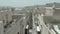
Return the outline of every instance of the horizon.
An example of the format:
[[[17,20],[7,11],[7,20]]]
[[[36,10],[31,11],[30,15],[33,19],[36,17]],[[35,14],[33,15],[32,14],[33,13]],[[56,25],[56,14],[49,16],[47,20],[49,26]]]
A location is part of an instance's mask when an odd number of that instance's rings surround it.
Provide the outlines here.
[[[40,5],[45,5],[47,3],[52,3],[57,2],[55,3],[60,3],[60,0],[0,0],[0,6],[5,6],[16,7],[24,7],[29,6]]]

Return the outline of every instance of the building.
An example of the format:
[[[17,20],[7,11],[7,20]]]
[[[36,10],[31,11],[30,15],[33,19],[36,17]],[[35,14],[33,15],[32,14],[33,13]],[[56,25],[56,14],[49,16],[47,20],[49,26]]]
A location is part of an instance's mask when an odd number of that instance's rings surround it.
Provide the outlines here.
[[[46,3],[45,11],[46,11],[45,15],[50,16],[54,16],[54,17],[59,19],[60,17],[60,3],[48,3],[47,5]]]
[[[4,23],[5,26],[7,22],[8,24],[11,20],[12,22],[12,12],[10,11],[5,11],[1,10],[0,13],[0,22],[2,20]]]

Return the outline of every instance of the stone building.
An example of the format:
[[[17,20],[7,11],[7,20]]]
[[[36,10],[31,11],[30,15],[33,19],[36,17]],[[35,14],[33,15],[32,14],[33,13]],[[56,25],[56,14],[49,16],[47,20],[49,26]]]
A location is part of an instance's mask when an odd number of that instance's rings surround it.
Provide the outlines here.
[[[50,16],[54,16],[56,18],[60,18],[60,3],[48,3],[47,5],[46,3],[45,11],[46,11],[45,15]]]

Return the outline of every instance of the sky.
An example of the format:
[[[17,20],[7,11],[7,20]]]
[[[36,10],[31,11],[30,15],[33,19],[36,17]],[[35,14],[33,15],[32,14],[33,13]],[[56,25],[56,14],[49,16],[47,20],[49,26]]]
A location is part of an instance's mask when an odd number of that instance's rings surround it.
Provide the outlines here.
[[[59,4],[60,0],[0,0],[0,6],[7,6],[18,7],[23,7],[28,6],[39,5],[43,5],[47,3],[49,3],[58,2]]]

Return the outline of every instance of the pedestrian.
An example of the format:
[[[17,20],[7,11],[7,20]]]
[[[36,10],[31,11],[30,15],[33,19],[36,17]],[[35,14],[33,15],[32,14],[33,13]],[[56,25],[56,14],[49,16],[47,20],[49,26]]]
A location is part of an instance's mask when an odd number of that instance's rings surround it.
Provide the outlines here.
[[[17,34],[20,34],[18,31]]]
[[[25,28],[25,34],[28,34],[28,29],[29,25],[28,24]]]

